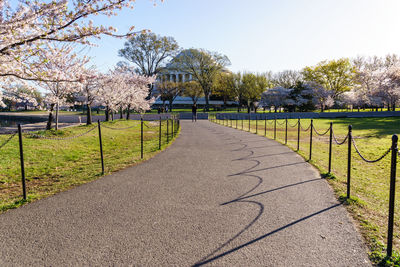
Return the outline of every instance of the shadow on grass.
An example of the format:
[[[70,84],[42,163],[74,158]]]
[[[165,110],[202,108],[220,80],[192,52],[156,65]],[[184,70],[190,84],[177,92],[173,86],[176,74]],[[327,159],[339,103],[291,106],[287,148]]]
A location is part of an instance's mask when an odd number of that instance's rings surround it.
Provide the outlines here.
[[[347,127],[348,125],[352,125],[354,130],[371,130],[371,134],[370,137],[380,137],[400,133],[400,117],[386,117],[384,118],[339,118],[332,120],[336,124],[343,125],[343,127]],[[332,119],[324,119],[330,121]]]

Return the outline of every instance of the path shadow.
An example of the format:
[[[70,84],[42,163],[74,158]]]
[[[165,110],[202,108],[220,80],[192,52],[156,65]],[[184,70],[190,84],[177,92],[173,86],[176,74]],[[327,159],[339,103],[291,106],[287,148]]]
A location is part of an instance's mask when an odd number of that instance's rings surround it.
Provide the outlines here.
[[[238,197],[237,199],[220,204],[222,207],[222,205],[226,205],[234,202],[237,201],[253,197],[276,191],[299,185],[312,182],[324,180],[320,178],[315,178],[317,179],[313,179],[300,182],[283,186],[276,188],[264,191],[254,194],[251,195]],[[246,195],[248,194],[243,194]]]
[[[228,175],[228,177],[236,176],[245,174],[255,172],[267,170],[279,168],[282,168],[291,166],[301,164],[307,164],[307,162],[303,161],[302,162],[298,162],[292,163],[281,165],[269,167],[256,170],[250,170],[245,172],[241,172],[234,174]]]
[[[251,156],[255,153],[252,151],[250,151],[254,153],[250,153],[252,154],[243,158],[235,159],[231,160],[234,161],[245,159],[253,159],[265,157],[275,156],[279,155],[290,154],[294,153],[292,151],[280,153],[270,154],[262,155],[258,156],[250,157]]]
[[[223,257],[231,254],[241,249],[251,245],[268,237],[272,235],[288,228],[299,223],[318,215],[331,210],[342,205],[343,204],[340,203],[336,204],[316,212],[289,223],[285,225],[267,233],[251,240],[227,251],[213,257],[205,260],[203,259],[191,266],[201,266],[212,262]],[[221,250],[219,249],[218,249],[214,251]]]

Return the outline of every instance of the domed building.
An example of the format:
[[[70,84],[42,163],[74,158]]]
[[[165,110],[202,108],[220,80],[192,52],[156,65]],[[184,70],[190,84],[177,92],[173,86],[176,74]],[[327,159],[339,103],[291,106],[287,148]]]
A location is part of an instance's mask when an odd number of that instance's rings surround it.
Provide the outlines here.
[[[169,100],[163,101],[161,98],[158,88],[159,84],[163,82],[180,82],[182,83],[194,80],[191,74],[186,72],[181,69],[183,69],[173,58],[163,69],[157,76],[157,81],[155,85],[154,84],[153,95],[157,98],[153,106],[162,106],[164,102],[164,104],[169,106]],[[189,107],[193,105],[193,101],[191,97],[179,95],[173,100],[173,106],[176,108],[180,108]],[[223,101],[218,98],[211,95],[209,100],[210,108],[219,108],[223,105]],[[201,108],[206,104],[205,97],[201,97],[196,102],[197,106]],[[176,58],[181,57],[183,53],[188,53],[190,50],[184,50],[175,57]],[[238,103],[234,101],[228,101],[226,105],[235,105]]]

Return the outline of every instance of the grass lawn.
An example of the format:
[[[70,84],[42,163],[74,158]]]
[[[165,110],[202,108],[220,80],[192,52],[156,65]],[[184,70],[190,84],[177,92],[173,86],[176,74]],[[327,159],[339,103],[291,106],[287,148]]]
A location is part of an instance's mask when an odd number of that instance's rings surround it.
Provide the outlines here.
[[[356,220],[361,231],[372,251],[371,258],[378,261],[385,256],[387,234],[390,170],[390,154],[380,162],[374,164],[363,162],[352,147],[351,192],[352,198],[347,205],[348,209]],[[358,118],[314,119],[314,125],[318,132],[322,133],[329,128],[329,123],[333,121],[333,131],[339,142],[347,135],[349,125],[353,125],[353,136],[361,153],[369,160],[375,159],[382,155],[391,145],[391,138],[393,134],[400,134],[400,117],[390,117],[388,118]],[[328,181],[333,187],[339,199],[343,199],[346,194],[347,168],[347,142],[343,145],[333,145],[332,176]],[[313,146],[311,163],[319,169],[322,174],[327,173],[328,169],[329,135],[319,136],[313,132]],[[398,184],[396,190],[394,237],[394,248],[398,253],[400,250],[400,185]],[[300,153],[305,159],[309,159],[309,144],[310,132],[301,130],[300,139]],[[297,146],[297,127],[288,126],[288,146],[296,152]],[[277,141],[284,143],[285,137],[285,129],[284,120],[277,120]],[[267,125],[267,138],[274,138],[273,130],[274,124],[272,119]],[[265,121],[258,121],[258,134],[264,135]],[[310,119],[302,119],[301,124],[305,130],[310,124]],[[256,129],[256,122],[251,120],[251,131],[255,133]],[[248,120],[244,120],[244,131],[249,129]],[[288,120],[288,124],[294,126],[298,120]],[[400,160],[398,160],[397,177],[399,177],[399,170]],[[237,121],[240,129],[241,129],[241,121]],[[400,263],[399,254],[395,253],[399,257],[396,261]],[[232,121],[234,128],[236,123]]]
[[[35,133],[53,138],[61,138],[75,136],[86,132],[95,126],[95,129],[82,137],[65,140],[52,140],[37,138],[27,133],[23,133],[23,141],[28,202],[48,196],[96,179],[102,176],[97,124],[90,126],[80,126],[68,128],[57,131],[41,131]],[[102,135],[105,169],[105,175],[113,172],[142,161],[140,150],[140,121],[115,120],[115,121],[102,123]],[[0,212],[17,207],[25,202],[20,200],[22,195],[18,136],[15,136],[10,142],[0,149]],[[149,159],[159,152],[159,121],[145,123],[148,127],[144,127],[144,160]],[[166,148],[169,144],[166,139],[166,121],[162,122],[162,149]],[[0,145],[4,142],[11,135],[0,135]],[[134,127],[124,130],[114,130],[105,127],[121,128]],[[169,124],[169,139],[171,142],[171,124]]]

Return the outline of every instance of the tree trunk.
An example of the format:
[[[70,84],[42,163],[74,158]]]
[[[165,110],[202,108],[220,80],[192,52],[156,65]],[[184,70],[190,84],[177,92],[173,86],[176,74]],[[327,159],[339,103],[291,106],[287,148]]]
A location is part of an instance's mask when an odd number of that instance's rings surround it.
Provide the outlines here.
[[[130,114],[130,105],[128,105],[127,110],[126,120],[129,120]]]
[[[205,111],[208,112],[209,110],[209,93],[208,93],[206,94],[205,95],[205,103],[206,101],[205,106]]]
[[[105,113],[105,120],[108,121],[109,121],[109,113],[110,111],[108,106],[106,106]]]
[[[120,109],[120,119],[123,119],[123,110],[121,106]]]
[[[113,122],[114,118],[114,111],[111,111],[111,119]]]
[[[168,107],[169,105],[169,112],[172,112],[173,99],[171,98],[172,99],[168,99],[169,103]]]
[[[88,102],[87,107],[87,123],[85,124],[90,125],[92,124],[92,113],[90,104]]]
[[[50,130],[52,127],[53,115],[54,105],[56,104],[51,104],[50,106],[50,110],[48,120],[46,127],[46,130]]]
[[[56,122],[55,129],[58,130],[58,126],[59,112],[59,105],[57,102],[56,107]]]

